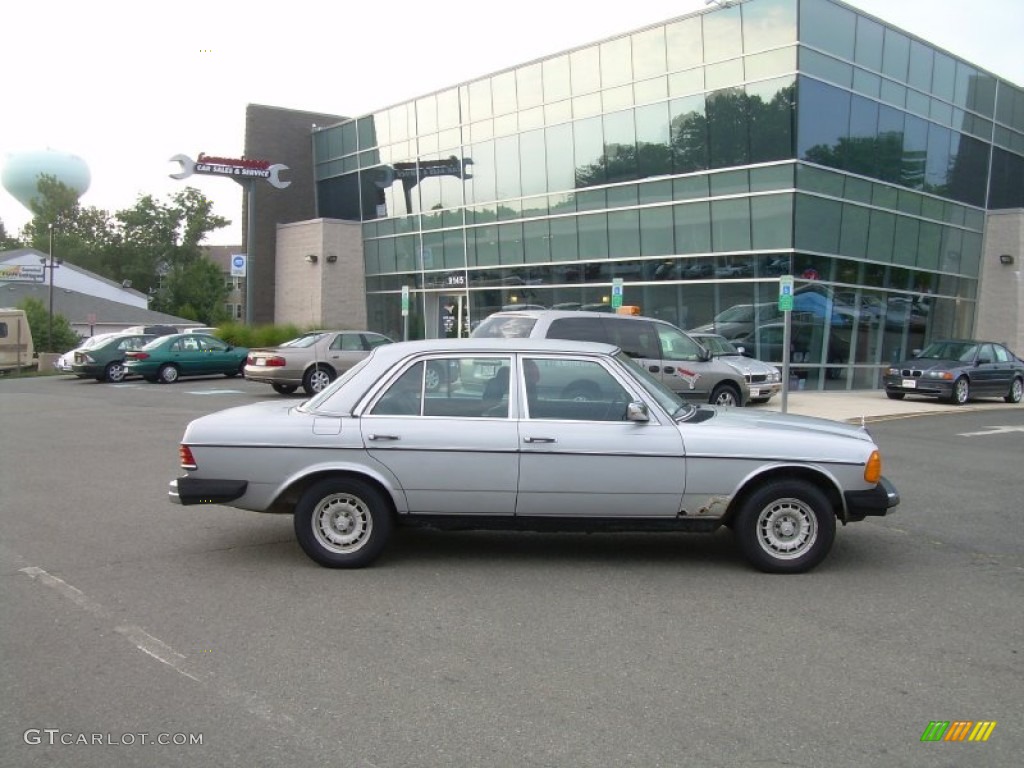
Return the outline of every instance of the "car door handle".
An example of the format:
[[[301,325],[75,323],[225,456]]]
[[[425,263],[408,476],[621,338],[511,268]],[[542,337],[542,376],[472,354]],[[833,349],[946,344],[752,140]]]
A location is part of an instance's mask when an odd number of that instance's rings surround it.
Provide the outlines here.
[[[649,372],[654,373],[658,373],[660,370],[659,366],[655,365],[652,365],[648,367]]]
[[[674,368],[670,366],[666,366],[662,371],[666,374],[672,374],[676,371],[675,370]]]
[[[556,438],[541,437],[525,437],[523,441],[526,443],[556,443]]]
[[[372,441],[394,440],[398,440],[401,438],[397,435],[371,433],[367,435],[368,439]]]

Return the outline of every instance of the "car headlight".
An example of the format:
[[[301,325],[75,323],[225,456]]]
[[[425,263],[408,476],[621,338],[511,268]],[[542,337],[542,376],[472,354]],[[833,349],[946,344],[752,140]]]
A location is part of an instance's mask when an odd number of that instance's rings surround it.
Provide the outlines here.
[[[947,380],[952,380],[954,377],[952,373],[947,371],[931,371],[927,373],[928,378]]]
[[[900,371],[900,369],[892,367],[890,367],[887,371],[887,375],[891,376],[895,376],[899,375]]]

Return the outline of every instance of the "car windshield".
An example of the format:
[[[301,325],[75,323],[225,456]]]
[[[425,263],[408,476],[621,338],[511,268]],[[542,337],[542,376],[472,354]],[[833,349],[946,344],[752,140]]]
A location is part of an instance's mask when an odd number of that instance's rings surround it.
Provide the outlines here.
[[[719,323],[726,322],[745,322],[753,320],[754,316],[754,311],[752,305],[735,305],[723,311],[715,317],[715,321]]]
[[[976,357],[978,345],[972,342],[960,341],[939,341],[931,343],[917,355],[918,359],[952,360],[963,361],[971,361]]]
[[[629,368],[644,387],[647,393],[667,412],[676,420],[682,420],[690,417],[696,409],[694,405],[687,403],[677,394],[666,386],[633,358],[621,351],[615,356],[625,367]]]
[[[738,355],[740,354],[733,344],[728,341],[723,337],[715,336],[696,337],[713,355]]]
[[[528,338],[537,321],[534,317],[492,315],[482,321],[471,334],[473,338]]]
[[[326,335],[324,332],[311,332],[285,342],[279,345],[281,347],[306,348],[311,346]]]

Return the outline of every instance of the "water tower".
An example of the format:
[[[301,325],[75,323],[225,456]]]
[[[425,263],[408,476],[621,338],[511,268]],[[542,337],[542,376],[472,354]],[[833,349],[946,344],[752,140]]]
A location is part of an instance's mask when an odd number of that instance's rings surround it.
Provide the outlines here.
[[[80,197],[88,190],[91,180],[91,175],[88,167],[84,160],[78,156],[50,149],[9,154],[0,173],[0,181],[5,189],[23,205],[31,210],[30,203],[38,197],[38,182],[41,175],[52,176],[76,193]]]

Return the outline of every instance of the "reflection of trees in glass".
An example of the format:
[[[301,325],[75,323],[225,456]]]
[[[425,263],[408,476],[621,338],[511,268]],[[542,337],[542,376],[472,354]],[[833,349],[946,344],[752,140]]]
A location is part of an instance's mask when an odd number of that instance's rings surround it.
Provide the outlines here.
[[[586,164],[578,165],[575,176],[575,188],[590,187],[610,179],[641,178],[670,173],[681,173],[789,158],[793,157],[792,136],[794,85],[779,89],[767,102],[759,95],[750,95],[740,88],[726,89],[709,94],[706,100],[706,114],[696,109],[673,118],[670,127],[670,145],[639,141],[635,145],[608,144],[603,155]]]

